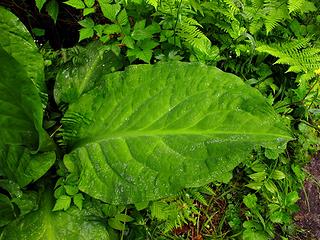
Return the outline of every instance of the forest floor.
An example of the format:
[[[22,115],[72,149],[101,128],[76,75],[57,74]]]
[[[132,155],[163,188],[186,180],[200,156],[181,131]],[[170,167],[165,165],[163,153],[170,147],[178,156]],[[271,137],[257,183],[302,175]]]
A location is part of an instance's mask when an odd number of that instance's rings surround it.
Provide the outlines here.
[[[312,160],[305,168],[310,175],[307,179],[304,184],[304,189],[302,189],[300,194],[301,198],[298,203],[300,207],[300,211],[295,215],[296,224],[302,228],[304,232],[302,239],[310,239],[320,240],[320,151],[312,159]]]

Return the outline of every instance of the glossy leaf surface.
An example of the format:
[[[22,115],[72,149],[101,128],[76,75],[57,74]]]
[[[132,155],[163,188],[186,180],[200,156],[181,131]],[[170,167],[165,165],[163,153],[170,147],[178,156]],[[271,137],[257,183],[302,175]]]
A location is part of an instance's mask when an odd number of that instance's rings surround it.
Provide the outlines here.
[[[11,145],[11,146],[7,145],[0,148],[0,168],[3,169],[3,174],[9,179],[19,184],[20,187],[23,187],[32,182],[38,179],[45,174],[54,163],[56,158],[54,152],[47,152],[39,154],[33,154],[28,150],[24,147]]]
[[[84,48],[80,48],[78,55],[74,61],[66,64],[58,73],[55,85],[54,94],[56,102],[59,103],[63,102],[68,103],[74,102],[76,100],[84,93],[91,89],[100,81],[102,76],[109,73],[113,70],[117,70],[121,67],[121,63],[119,58],[115,56],[112,52],[106,50],[104,46],[97,42],[93,42]]]
[[[22,66],[12,57],[0,47],[0,71],[1,75],[0,86],[0,129],[1,127],[0,136],[0,146],[3,144],[7,144],[22,145],[33,149],[37,149],[41,138],[45,135],[42,126],[42,115],[43,117],[41,101],[36,88],[32,82],[28,77],[26,72]]]
[[[80,190],[94,197],[110,203],[132,203],[152,200],[176,193],[184,187],[199,186],[219,178],[225,173],[230,171],[248,156],[255,146],[259,145],[269,148],[276,148],[284,145],[291,137],[286,127],[258,91],[246,85],[236,76],[223,72],[216,68],[198,64],[178,63],[171,62],[154,65],[144,65],[132,66],[126,71],[109,74],[103,77],[104,84],[86,93],[76,102],[70,105],[63,120],[65,142],[72,150],[63,160],[69,170],[80,175],[79,186]]]
[[[42,57],[35,43],[33,38],[27,29],[19,19],[12,13],[4,8],[0,6],[0,46],[20,64],[26,73],[27,77],[33,82],[36,87],[44,105],[45,105],[47,100],[46,87],[44,79],[44,62]]]

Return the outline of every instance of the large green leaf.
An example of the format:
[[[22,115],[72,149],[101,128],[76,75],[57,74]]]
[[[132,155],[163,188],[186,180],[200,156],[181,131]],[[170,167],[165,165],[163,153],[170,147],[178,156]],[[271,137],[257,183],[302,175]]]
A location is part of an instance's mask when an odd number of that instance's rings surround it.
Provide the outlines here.
[[[79,46],[79,51],[76,58],[66,64],[59,72],[56,79],[54,93],[55,99],[57,103],[65,102],[66,103],[70,103],[75,101],[84,93],[88,91],[94,87],[101,80],[101,76],[111,72],[111,71],[118,70],[122,65],[119,57],[115,56],[111,51],[106,51],[106,46],[104,46],[98,42],[94,42],[83,48]]]
[[[44,62],[42,57],[38,50],[33,38],[29,32],[19,19],[13,14],[11,12],[0,6],[0,47],[1,47],[18,62],[19,62],[26,72],[27,76],[35,85],[42,100],[43,105],[45,105],[47,100],[46,87],[44,79]]]
[[[14,207],[9,198],[5,195],[0,193],[0,228],[6,225],[15,219],[14,208]]]
[[[276,148],[282,146],[291,138],[286,127],[258,91],[246,85],[237,77],[215,68],[197,64],[179,63],[161,63],[163,64],[133,66],[126,71],[109,74],[103,77],[105,84],[85,94],[76,102],[70,105],[63,119],[64,138],[71,151],[63,160],[69,170],[80,174],[79,189],[94,197],[110,203],[131,203],[151,200],[175,193],[184,187],[199,186],[219,178],[225,173],[231,170],[247,157],[255,146],[259,145],[269,148]]]
[[[1,75],[0,86],[0,160],[1,176],[16,182],[22,187],[44,175],[53,164],[55,160],[55,156],[54,152],[35,154],[35,150],[45,150],[51,148],[51,144],[50,139],[42,127],[42,117],[43,117],[41,101],[36,88],[27,75],[23,67],[12,57],[0,47],[0,71]]]
[[[85,209],[81,211],[75,207],[71,207],[67,212],[52,212],[53,204],[52,193],[48,191],[44,193],[40,202],[40,206],[38,210],[21,217],[11,223],[5,227],[1,236],[0,237],[1,240],[72,240],[108,240],[109,236],[108,233],[102,223],[95,221],[89,219],[88,213]]]
[[[4,176],[13,181],[19,184],[19,186],[23,187],[32,182],[38,179],[45,174],[54,163],[55,161],[55,152],[47,152],[39,154],[33,154],[27,149],[23,147],[19,146],[15,146],[5,145],[0,150],[0,168],[2,169]]]
[[[43,117],[41,101],[36,88],[28,77],[24,68],[12,57],[0,47],[0,72],[1,76],[0,83],[0,125],[1,129],[0,134],[0,145],[7,144],[21,145],[29,147],[33,149],[37,149],[39,144],[39,138],[44,135],[42,127],[42,117]]]

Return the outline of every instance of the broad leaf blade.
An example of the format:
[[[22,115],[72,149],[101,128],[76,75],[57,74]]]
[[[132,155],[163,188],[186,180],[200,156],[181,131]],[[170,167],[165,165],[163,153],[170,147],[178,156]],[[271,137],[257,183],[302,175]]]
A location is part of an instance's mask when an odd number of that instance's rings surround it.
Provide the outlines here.
[[[0,149],[0,168],[3,169],[4,175],[9,179],[19,184],[20,187],[23,187],[32,182],[35,181],[44,175],[55,162],[55,152],[47,152],[39,154],[33,154],[25,148],[20,146],[10,146],[6,145]]]
[[[67,63],[58,73],[55,85],[54,94],[55,99],[57,103],[66,102],[64,103],[69,103],[73,102],[78,99],[81,95],[91,89],[101,80],[101,76],[105,74],[109,73],[113,70],[118,70],[122,66],[119,58],[109,51],[106,51],[102,45],[98,42],[94,42],[85,47],[80,49],[79,57],[76,61]]]
[[[39,210],[35,211],[17,219],[5,227],[1,236],[0,237],[1,240],[10,240],[23,239],[42,240],[46,239],[55,240],[94,240],[98,239],[105,240],[110,240],[109,235],[106,229],[100,222],[94,221],[87,221],[88,216],[88,212],[79,210],[75,207],[70,208],[67,212],[60,211],[58,212],[52,212],[53,200],[49,191],[48,191],[43,194],[40,203]]]
[[[43,105],[46,105],[47,100],[46,87],[44,79],[44,62],[42,57],[30,33],[18,18],[13,14],[11,12],[0,6],[0,46],[20,64],[25,69],[27,76],[34,84],[38,88],[38,93],[41,98]]]
[[[148,65],[133,66],[126,71],[110,74],[104,77],[105,85],[88,92],[70,106],[63,120],[65,142],[71,147],[71,153],[65,156],[64,162],[69,170],[80,174],[79,189],[92,196],[111,203],[132,203],[152,200],[175,193],[184,187],[199,186],[207,183],[230,171],[248,156],[252,149],[258,144],[272,149],[284,144],[291,138],[286,127],[258,91],[245,85],[239,78],[215,68],[197,64],[177,63],[162,63],[154,66]]]
[[[0,118],[0,125],[1,129],[0,136],[0,147],[4,144],[10,144],[27,146],[33,149],[37,149],[39,144],[39,132],[42,132],[42,107],[40,98],[37,93],[37,89],[28,78],[26,73],[21,65],[5,51],[0,46],[0,71],[1,75],[0,88],[0,109],[1,113]]]
[[[5,195],[0,193],[0,228],[6,225],[15,219],[15,216],[14,207],[9,198]]]

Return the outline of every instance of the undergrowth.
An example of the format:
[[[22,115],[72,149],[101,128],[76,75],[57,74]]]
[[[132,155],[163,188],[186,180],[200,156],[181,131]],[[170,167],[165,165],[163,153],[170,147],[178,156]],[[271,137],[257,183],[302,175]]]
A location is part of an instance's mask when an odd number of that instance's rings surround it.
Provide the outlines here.
[[[262,148],[255,149],[250,156],[230,174],[222,177],[220,182],[214,182],[202,187],[184,189],[176,195],[156,201],[124,206],[113,206],[96,201],[97,208],[103,209],[100,220],[104,222],[107,228],[116,230],[121,239],[148,239],[152,240],[171,239],[292,239],[301,235],[304,230],[296,227],[294,223],[294,215],[299,209],[297,203],[307,175],[303,168],[319,149],[320,117],[320,80],[320,31],[319,1],[313,0],[203,0],[138,0],[110,1],[71,0],[64,2],[53,0],[42,1],[36,0],[26,11],[34,15],[33,17],[23,16],[23,18],[31,18],[52,17],[51,24],[61,26],[70,20],[70,13],[75,28],[79,30],[79,44],[69,49],[59,45],[59,50],[53,50],[48,39],[50,34],[44,25],[42,30],[41,21],[28,27],[41,46],[41,52],[45,60],[48,86],[53,84],[60,67],[68,64],[75,65],[85,58],[82,47],[93,41],[101,41],[106,50],[121,58],[121,65],[115,64],[110,67],[111,71],[121,70],[132,64],[136,64],[177,61],[198,62],[217,67],[240,77],[249,85],[257,88],[291,128],[294,137],[285,150],[273,151]],[[56,200],[62,195],[69,197],[79,209],[85,199],[89,197],[79,191],[74,183],[78,180],[67,176],[65,167],[60,161],[61,167],[57,174],[58,181],[55,192]],[[58,144],[62,142],[60,117],[67,109],[67,104],[56,105],[49,91],[50,106],[45,121],[45,127]],[[27,0],[22,3],[5,1],[3,5],[23,15],[28,13],[19,11],[20,6],[27,5]],[[69,204],[57,207],[65,210],[69,208]]]

